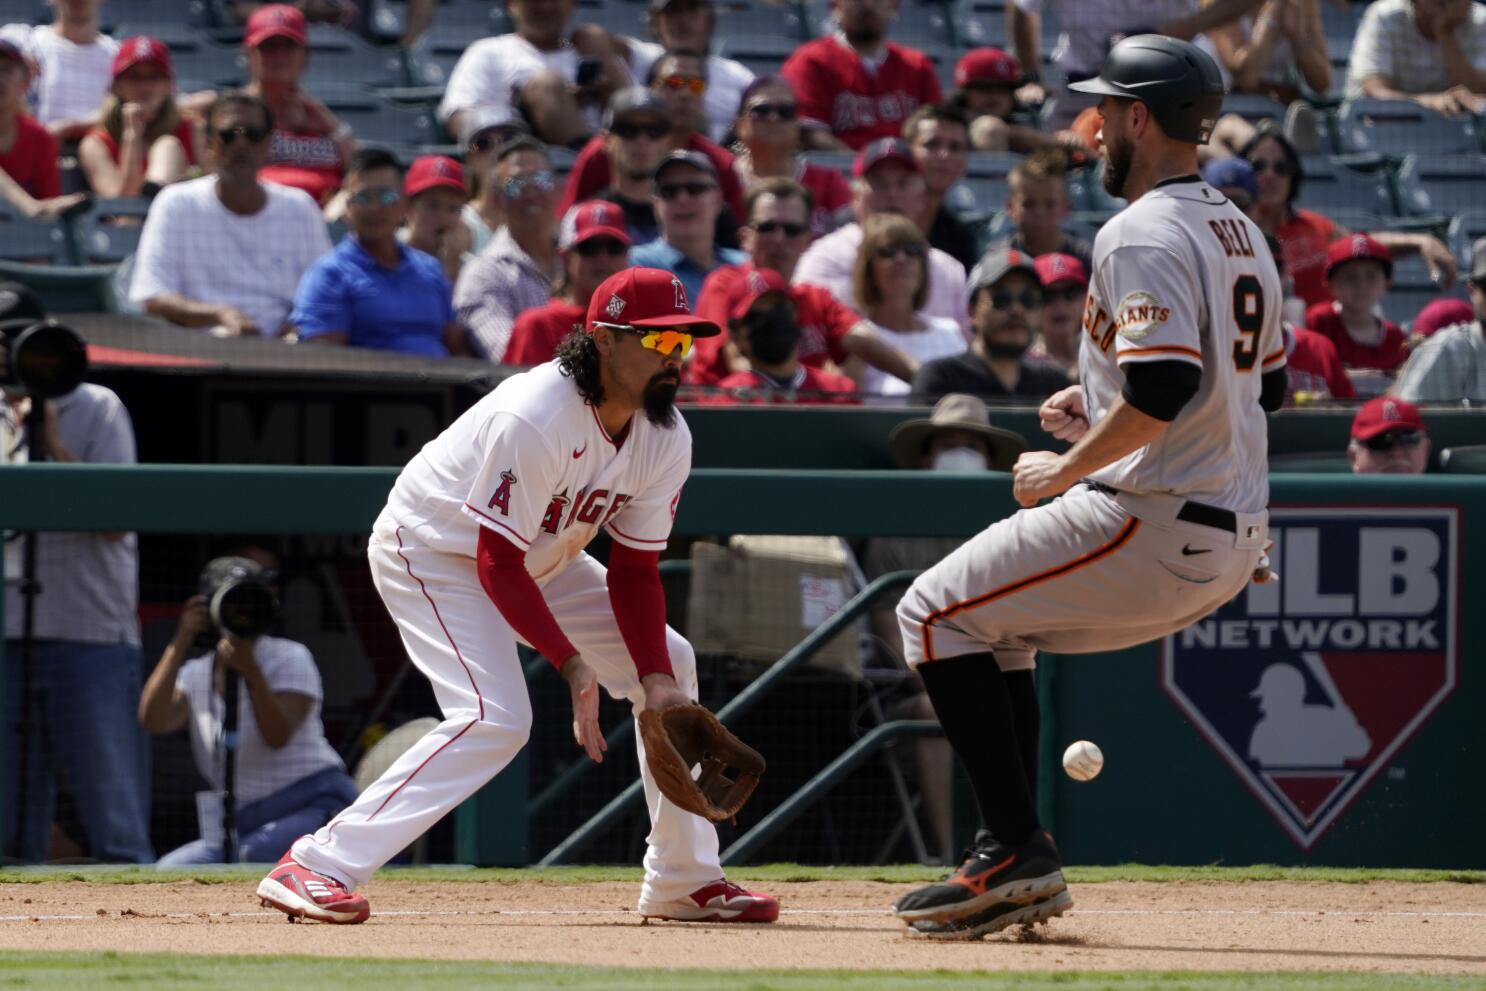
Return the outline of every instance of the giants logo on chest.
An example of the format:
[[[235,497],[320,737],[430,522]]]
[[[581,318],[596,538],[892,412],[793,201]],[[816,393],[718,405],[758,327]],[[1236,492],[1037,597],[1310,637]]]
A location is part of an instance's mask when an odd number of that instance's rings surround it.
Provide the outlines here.
[[[571,527],[576,522],[599,529],[614,518],[632,497],[623,493],[614,494],[611,500],[608,489],[600,488],[594,490],[580,489],[576,497],[570,498],[566,490],[552,497],[541,521],[542,532],[554,535]]]

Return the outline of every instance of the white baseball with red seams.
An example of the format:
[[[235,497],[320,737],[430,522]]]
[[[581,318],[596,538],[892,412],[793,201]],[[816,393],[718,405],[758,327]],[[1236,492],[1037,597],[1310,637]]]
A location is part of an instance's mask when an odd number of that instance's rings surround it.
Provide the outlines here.
[[[429,444],[406,466],[373,530],[368,552],[373,581],[395,621],[410,659],[430,681],[446,719],[400,758],[348,808],[319,831],[294,843],[291,860],[352,890],[505,767],[527,741],[533,716],[517,648],[518,636],[480,585],[475,555],[482,526],[526,551],[525,563],[559,626],[611,696],[644,705],[643,687],[614,617],[604,567],[583,551],[601,526],[618,542],[647,552],[665,548],[691,459],[690,433],[678,413],[671,427],[658,426],[636,412],[621,445],[617,445],[556,362],[508,378]],[[776,901],[723,882],[714,825],[665,801],[650,774],[637,731],[642,777],[651,823],[639,911],[668,918],[769,921],[778,914]],[[696,699],[695,653],[679,634],[667,627],[666,646],[678,687]],[[301,909],[291,883],[268,900],[279,905],[287,891],[291,912]]]

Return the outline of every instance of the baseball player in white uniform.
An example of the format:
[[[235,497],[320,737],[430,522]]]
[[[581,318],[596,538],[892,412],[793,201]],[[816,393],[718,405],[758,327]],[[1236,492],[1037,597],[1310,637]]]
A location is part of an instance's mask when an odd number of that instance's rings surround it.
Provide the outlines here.
[[[1196,145],[1206,142],[1223,99],[1222,79],[1213,60],[1186,41],[1142,34],[1115,45],[1099,78],[1075,85],[1100,96],[1107,188],[1131,204],[1098,232],[1080,351],[1081,384],[1053,395],[1040,409],[1043,428],[1074,445],[1065,453],[1025,452],[1013,468],[1015,497],[1023,510],[980,533],[916,580],[897,608],[908,662],[919,671],[950,741],[973,783],[983,821],[962,865],[945,881],[910,892],[895,910],[915,934],[946,938],[977,937],[1019,922],[1045,921],[1071,906],[1056,846],[1038,822],[1034,792],[1039,715],[1033,673],[1036,650],[1071,653],[1113,650],[1161,638],[1215,610],[1264,573],[1268,488],[1266,411],[1280,408],[1285,386],[1280,280],[1258,227],[1197,175]]]
[[[598,685],[641,710],[696,700],[698,690],[693,649],[665,623],[657,556],[666,545],[691,461],[691,434],[673,405],[681,363],[696,336],[714,336],[720,329],[692,316],[680,280],[662,270],[633,268],[609,277],[592,295],[585,329],[565,339],[553,361],[505,380],[424,448],[400,474],[368,544],[371,573],[412,661],[430,680],[446,719],[396,762],[349,807],[316,833],[300,838],[256,889],[261,899],[294,917],[341,923],[361,922],[371,914],[366,898],[355,891],[381,866],[504,768],[527,741],[533,716],[516,644],[525,642],[554,662],[570,689],[575,740],[598,762],[605,745],[598,721]],[[640,764],[651,823],[639,911],[645,917],[679,920],[769,922],[778,917],[778,902],[723,880],[715,826],[663,799],[650,774],[641,745]],[[608,570],[583,550],[602,527],[614,540]]]

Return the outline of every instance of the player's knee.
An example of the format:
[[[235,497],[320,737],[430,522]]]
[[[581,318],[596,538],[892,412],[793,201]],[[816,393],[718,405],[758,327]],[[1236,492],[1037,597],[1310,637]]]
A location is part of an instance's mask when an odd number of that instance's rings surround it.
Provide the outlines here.
[[[470,728],[473,745],[502,749],[514,744],[518,748],[526,743],[531,733],[534,718],[529,698],[522,692],[518,698],[497,705],[490,699],[485,700],[483,717]]]

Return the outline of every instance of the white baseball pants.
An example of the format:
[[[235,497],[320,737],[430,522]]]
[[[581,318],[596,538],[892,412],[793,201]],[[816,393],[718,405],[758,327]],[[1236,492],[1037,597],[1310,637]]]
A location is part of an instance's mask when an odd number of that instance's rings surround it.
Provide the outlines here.
[[[1175,519],[1185,500],[1170,495],[1110,494],[1080,483],[1052,502],[1018,512],[981,532],[916,579],[896,609],[909,665],[992,650],[1002,671],[1033,669],[1036,652],[1079,653],[1111,651],[1155,640],[1187,627],[1236,596],[1250,580],[1267,540],[1267,514],[1236,514],[1237,533]]]
[[[533,716],[513,631],[480,585],[473,558],[431,550],[384,513],[375,526],[367,549],[374,582],[400,632],[408,657],[430,681],[446,719],[404,754],[348,808],[314,834],[299,839],[291,849],[296,862],[355,888],[503,769],[527,742]],[[542,591],[558,623],[612,697],[643,705],[644,692],[609,605],[605,567],[582,553]],[[715,826],[706,820],[682,810],[662,797],[649,771],[638,728],[635,734],[650,823],[642,901],[672,901],[722,877]],[[678,686],[695,700],[698,696],[694,651],[685,639],[667,627],[667,647]]]

